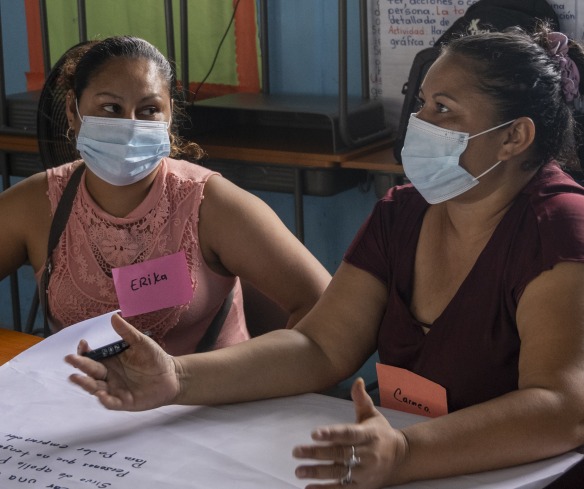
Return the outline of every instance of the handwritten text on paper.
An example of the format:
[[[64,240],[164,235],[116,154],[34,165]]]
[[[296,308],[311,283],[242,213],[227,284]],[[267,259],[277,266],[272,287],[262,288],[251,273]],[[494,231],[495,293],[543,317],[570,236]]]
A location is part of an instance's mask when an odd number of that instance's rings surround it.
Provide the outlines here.
[[[83,487],[102,489],[116,489],[116,482],[122,478],[126,480],[124,487],[129,487],[128,480],[148,463],[146,459],[122,453],[99,450],[88,446],[74,446],[54,440],[43,440],[12,433],[8,434],[0,433],[0,488],[21,487],[43,487],[55,489],[69,489]]]

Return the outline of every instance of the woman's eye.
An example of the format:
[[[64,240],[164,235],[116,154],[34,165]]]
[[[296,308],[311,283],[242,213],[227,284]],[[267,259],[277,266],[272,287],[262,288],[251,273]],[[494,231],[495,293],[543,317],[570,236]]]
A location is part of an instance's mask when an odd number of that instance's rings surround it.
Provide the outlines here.
[[[446,113],[450,111],[448,107],[437,101],[431,98],[429,102],[425,102],[427,101],[419,95],[415,97],[415,103],[414,107],[416,112],[418,112],[425,108],[427,110],[431,110],[438,113]]]
[[[119,106],[116,104],[105,104],[107,105],[103,105],[102,108],[105,112],[108,112],[114,114],[119,113]]]
[[[446,106],[442,105],[444,104],[436,103],[436,106],[437,112],[441,113],[445,113],[449,111],[449,110]]]
[[[156,107],[149,107],[142,109],[139,113],[140,115],[149,116],[153,116],[157,114],[157,113],[161,111]]]

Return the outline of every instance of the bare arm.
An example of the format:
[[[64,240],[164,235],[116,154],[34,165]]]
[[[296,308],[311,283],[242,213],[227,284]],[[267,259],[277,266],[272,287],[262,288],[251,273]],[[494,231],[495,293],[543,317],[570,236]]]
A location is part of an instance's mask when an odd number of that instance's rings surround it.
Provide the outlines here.
[[[316,302],[330,281],[331,276],[312,254],[307,250],[285,226],[273,211],[260,199],[236,186],[222,177],[214,176],[205,185],[200,221],[200,238],[202,251],[208,265],[219,273],[236,275],[246,280],[291,314],[288,326],[292,326],[309,311]]]
[[[289,395],[305,392],[321,390],[334,384],[353,373],[375,351],[378,327],[385,307],[387,289],[376,278],[350,265],[342,264],[329,286],[315,307],[293,329],[275,331],[242,343],[213,352],[177,357],[168,356],[152,341],[144,337],[117,316],[113,322],[117,331],[132,347],[116,358],[99,363],[77,355],[69,355],[66,360],[89,376],[75,374],[71,379],[90,393],[97,395],[102,403],[110,409],[143,410],[166,404],[218,404]],[[108,382],[101,382],[107,373]]]
[[[343,263],[317,305],[291,330],[276,331],[223,350],[215,355],[188,356],[177,358],[181,390],[176,402],[186,404],[238,402],[255,399],[291,395],[305,392],[318,391],[331,386],[355,372],[376,349],[378,327],[385,307],[387,290],[376,278],[350,265]],[[215,377],[214,383],[203,380],[209,376]],[[193,382],[198,383],[194,389]]]
[[[22,181],[0,193],[0,243],[0,280],[15,271],[29,259],[35,270],[41,266],[45,259],[48,235],[51,219],[49,200],[46,194],[47,190],[46,177],[44,173],[40,173]]]

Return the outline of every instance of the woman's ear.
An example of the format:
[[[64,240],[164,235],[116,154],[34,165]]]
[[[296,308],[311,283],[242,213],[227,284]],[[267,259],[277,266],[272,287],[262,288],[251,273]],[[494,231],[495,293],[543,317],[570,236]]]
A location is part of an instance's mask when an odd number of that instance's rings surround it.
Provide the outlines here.
[[[503,144],[498,155],[498,159],[504,161],[508,160],[523,153],[529,149],[534,141],[535,137],[535,126],[533,120],[528,117],[520,117],[515,120],[509,127],[505,129]]]
[[[72,89],[67,91],[65,98],[65,107],[68,123],[70,128],[75,128],[75,122],[77,118],[77,113],[76,100],[74,92]]]

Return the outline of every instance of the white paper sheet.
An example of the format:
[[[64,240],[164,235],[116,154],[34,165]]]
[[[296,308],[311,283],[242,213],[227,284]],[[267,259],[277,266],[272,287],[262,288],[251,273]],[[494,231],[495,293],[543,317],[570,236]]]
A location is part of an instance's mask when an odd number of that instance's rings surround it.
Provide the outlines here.
[[[0,368],[0,489],[32,487],[60,489],[84,488],[133,489],[157,489],[168,487],[175,489],[267,488],[282,489],[304,487],[306,483],[295,478],[294,471],[297,463],[290,454],[296,444],[310,442],[310,431],[317,426],[340,422],[350,422],[355,418],[351,402],[315,394],[235,405],[212,407],[185,407],[171,406],[140,413],[114,412],[104,409],[96,400],[68,381],[67,377],[74,369],[63,361],[65,354],[75,351],[79,338],[86,338],[94,347],[119,339],[109,324],[110,314],[69,327],[34,346]],[[571,453],[551,460],[505,470],[448,479],[410,484],[406,488],[470,489],[498,487],[532,489],[540,488],[579,460],[583,455]],[[398,412],[382,410],[397,428],[426,419]]]

